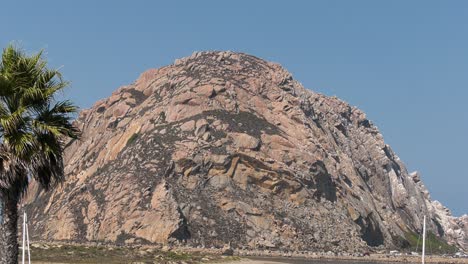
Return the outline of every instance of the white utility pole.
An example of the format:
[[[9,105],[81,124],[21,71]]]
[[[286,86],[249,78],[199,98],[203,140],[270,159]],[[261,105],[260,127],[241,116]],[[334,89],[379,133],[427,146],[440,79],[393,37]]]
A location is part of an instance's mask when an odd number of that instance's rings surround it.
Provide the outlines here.
[[[25,264],[25,250],[26,234],[26,214],[24,211],[23,218],[23,229],[22,236],[23,234],[22,247],[22,264]]]
[[[422,264],[425,264],[425,248],[426,232],[426,216],[424,216],[423,225],[423,236],[422,253]]]
[[[22,251],[22,264],[25,264],[25,251],[27,246],[28,256],[28,264],[32,263],[31,262],[30,257],[30,245],[28,228],[27,221],[27,216],[26,212],[24,212],[23,217],[23,232]]]

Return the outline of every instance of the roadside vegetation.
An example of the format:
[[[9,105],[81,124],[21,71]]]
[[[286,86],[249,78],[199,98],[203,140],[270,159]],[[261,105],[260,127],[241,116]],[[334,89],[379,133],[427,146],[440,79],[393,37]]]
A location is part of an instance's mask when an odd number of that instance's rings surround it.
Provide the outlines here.
[[[96,246],[60,245],[34,244],[31,250],[33,262],[44,262],[74,263],[78,264],[85,263],[107,263],[111,264],[124,263],[203,263],[217,262],[216,263],[231,261],[240,259],[239,257],[231,256],[223,256],[212,254],[208,254],[197,252],[188,252],[164,250],[148,247],[118,247]]]
[[[457,247],[450,245],[445,241],[441,238],[437,237],[434,233],[428,232],[426,236],[426,254],[453,254],[458,251]],[[412,232],[407,232],[405,236],[410,245],[409,250],[416,252],[422,252],[422,236],[416,233]]]

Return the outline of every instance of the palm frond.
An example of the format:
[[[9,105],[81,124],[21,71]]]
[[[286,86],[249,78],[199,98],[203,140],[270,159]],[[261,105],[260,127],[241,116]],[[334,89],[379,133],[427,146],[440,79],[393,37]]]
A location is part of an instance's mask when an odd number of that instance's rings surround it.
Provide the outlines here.
[[[9,195],[14,196],[18,194],[18,193],[23,194],[26,192],[29,181],[28,178],[28,174],[27,165],[15,156],[10,153],[9,149],[4,145],[0,145],[0,192],[4,195]]]
[[[0,124],[5,132],[4,136],[8,136],[8,134],[12,134],[17,132],[16,131],[24,129],[26,127],[24,127],[26,123],[25,116],[23,115],[26,111],[26,109],[21,107],[12,113],[11,112],[6,110],[7,109],[2,110],[7,114],[0,116]]]
[[[3,50],[0,62],[0,191],[13,190],[23,194],[28,184],[28,175],[39,182],[46,189],[52,187],[63,180],[63,142],[68,138],[79,138],[79,130],[72,125],[72,118],[78,108],[69,101],[57,101],[54,96],[68,85],[58,70],[47,68],[47,63],[43,58],[42,51],[29,57],[22,50],[10,45]]]
[[[31,164],[32,168],[35,173],[33,174],[35,179],[39,182],[44,189],[48,189],[63,181],[64,177],[63,158],[62,156],[63,152],[63,148],[61,142],[54,134],[49,133],[45,133],[37,135],[40,143],[41,152],[37,152],[33,157]]]
[[[69,101],[62,101],[57,103],[51,107],[47,107],[41,111],[37,112],[37,116],[33,123],[33,127],[41,131],[47,131],[55,136],[60,139],[64,137],[67,137],[75,139],[79,137],[79,130],[72,124],[71,119],[71,114],[75,114],[78,108]]]

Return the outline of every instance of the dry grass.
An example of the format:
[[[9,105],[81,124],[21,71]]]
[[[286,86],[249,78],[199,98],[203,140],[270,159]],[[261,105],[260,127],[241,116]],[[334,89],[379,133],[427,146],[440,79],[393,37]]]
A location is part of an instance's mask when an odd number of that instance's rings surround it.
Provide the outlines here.
[[[61,245],[53,245],[41,244],[31,248],[32,263],[53,263],[82,264],[87,263],[91,264],[98,263],[107,263],[111,264],[124,263],[195,263],[223,262],[240,259],[237,257],[227,257],[213,254],[197,252],[168,251],[164,251],[152,248],[111,247],[97,246]]]

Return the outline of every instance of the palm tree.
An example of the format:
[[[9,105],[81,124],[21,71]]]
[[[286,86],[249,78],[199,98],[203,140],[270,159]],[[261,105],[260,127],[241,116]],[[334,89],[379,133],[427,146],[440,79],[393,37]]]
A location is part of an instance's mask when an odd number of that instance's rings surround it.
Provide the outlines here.
[[[43,58],[42,52],[32,55],[27,55],[14,46],[10,45],[4,49],[0,63],[0,264],[16,264],[18,259],[17,223],[18,219],[18,207],[31,181],[36,180],[46,191],[64,180],[63,151],[65,141],[70,138],[77,139],[79,131],[72,125],[71,120],[77,109],[70,101],[60,101],[56,99],[57,93],[65,88],[69,84],[63,80],[59,71],[47,68],[47,63]]]

